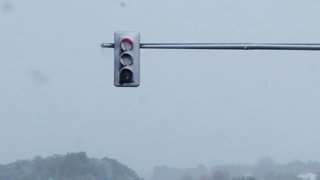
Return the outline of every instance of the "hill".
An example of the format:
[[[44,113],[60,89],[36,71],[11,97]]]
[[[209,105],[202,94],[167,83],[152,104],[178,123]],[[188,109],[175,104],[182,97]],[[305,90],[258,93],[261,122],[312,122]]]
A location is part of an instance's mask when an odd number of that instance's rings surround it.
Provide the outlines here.
[[[0,179],[3,180],[142,180],[133,170],[113,159],[105,158],[101,159],[89,158],[87,157],[86,153],[80,152],[82,153],[69,153],[65,155],[56,155],[49,157],[45,158],[39,157],[41,156],[36,157],[32,160],[21,160],[5,165],[0,165]]]

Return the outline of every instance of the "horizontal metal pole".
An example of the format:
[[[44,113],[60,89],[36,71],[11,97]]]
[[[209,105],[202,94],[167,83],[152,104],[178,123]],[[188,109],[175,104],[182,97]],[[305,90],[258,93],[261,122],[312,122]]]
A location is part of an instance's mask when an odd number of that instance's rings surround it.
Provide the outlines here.
[[[189,49],[212,50],[292,50],[313,51],[320,51],[320,44],[287,43],[141,43],[139,48],[146,49]],[[104,43],[100,46],[103,48],[114,48],[114,44],[112,43]]]
[[[114,43],[102,43],[101,46],[103,48],[114,48]]]

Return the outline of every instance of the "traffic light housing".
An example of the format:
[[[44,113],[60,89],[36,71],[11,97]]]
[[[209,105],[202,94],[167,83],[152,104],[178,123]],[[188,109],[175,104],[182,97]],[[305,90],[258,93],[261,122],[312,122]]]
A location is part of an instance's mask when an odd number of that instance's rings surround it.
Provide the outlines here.
[[[117,87],[138,87],[140,84],[140,34],[137,32],[116,32],[114,36],[114,64],[114,85]]]

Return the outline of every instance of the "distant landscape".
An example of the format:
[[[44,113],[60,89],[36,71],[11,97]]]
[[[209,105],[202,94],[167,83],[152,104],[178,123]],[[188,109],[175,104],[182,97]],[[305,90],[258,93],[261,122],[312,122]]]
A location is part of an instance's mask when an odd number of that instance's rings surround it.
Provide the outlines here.
[[[69,153],[65,155],[55,155],[45,158],[39,156],[29,160],[19,160],[13,163],[4,165],[0,165],[0,180],[143,180],[135,171],[113,159],[107,158],[98,159],[94,158],[90,158],[83,152],[77,153]],[[209,168],[201,164],[196,168],[189,168],[181,169],[164,166],[158,166],[153,169],[152,177],[147,180],[320,180],[320,162],[316,161],[312,161],[304,162],[296,160],[285,164],[278,164],[271,158],[261,158],[258,162],[253,165],[231,165],[213,166]]]
[[[202,164],[196,168],[178,169],[165,166],[161,166],[155,167],[152,176],[152,180],[320,180],[320,162],[316,161],[307,161],[309,162],[295,161],[290,162],[287,164],[279,164],[275,162],[272,158],[261,158],[258,162],[253,165],[232,165],[215,166],[208,168]]]

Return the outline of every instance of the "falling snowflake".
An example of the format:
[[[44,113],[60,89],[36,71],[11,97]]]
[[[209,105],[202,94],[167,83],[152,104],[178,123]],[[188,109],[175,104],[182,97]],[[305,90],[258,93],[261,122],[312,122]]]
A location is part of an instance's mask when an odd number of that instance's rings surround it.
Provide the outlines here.
[[[120,6],[121,4],[121,7],[125,8],[126,6],[126,2],[122,1],[121,0]]]

